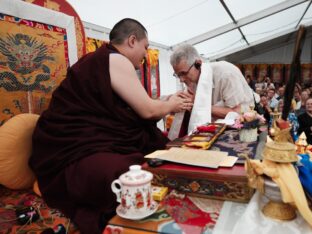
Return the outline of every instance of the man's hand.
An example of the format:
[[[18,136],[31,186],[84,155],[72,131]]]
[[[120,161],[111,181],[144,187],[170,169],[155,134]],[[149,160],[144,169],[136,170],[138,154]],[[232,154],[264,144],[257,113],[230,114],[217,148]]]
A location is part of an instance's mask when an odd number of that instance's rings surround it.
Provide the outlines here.
[[[228,112],[234,112],[241,113],[241,106],[240,104],[232,108],[228,107],[220,106],[212,106],[211,113],[212,113],[212,117],[215,119],[224,119]]]

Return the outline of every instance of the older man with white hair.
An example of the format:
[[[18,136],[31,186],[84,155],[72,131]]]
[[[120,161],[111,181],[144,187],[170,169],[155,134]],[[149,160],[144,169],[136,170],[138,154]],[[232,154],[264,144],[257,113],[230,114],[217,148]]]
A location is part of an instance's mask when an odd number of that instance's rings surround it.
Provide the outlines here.
[[[188,133],[197,126],[213,120],[223,118],[230,112],[240,112],[249,109],[250,105],[254,105],[254,94],[252,90],[249,86],[239,68],[225,61],[215,62],[204,62],[199,55],[196,49],[190,45],[186,44],[176,48],[170,58],[170,62],[174,70],[174,76],[180,79],[180,81],[186,84],[188,92],[195,95],[194,105],[190,116],[190,120],[188,126]],[[176,132],[175,134],[169,132],[169,138],[173,139],[184,134],[180,134]],[[178,124],[176,120],[173,125]],[[173,129],[178,129],[174,127]]]

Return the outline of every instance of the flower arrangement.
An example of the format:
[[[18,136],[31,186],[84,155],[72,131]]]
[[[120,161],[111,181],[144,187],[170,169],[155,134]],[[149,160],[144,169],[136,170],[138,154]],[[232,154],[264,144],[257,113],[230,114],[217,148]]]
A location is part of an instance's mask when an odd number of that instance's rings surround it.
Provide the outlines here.
[[[260,115],[255,111],[249,111],[244,113],[237,118],[235,120],[233,127],[239,129],[252,129],[257,128],[260,124],[264,124],[265,122],[265,118],[261,115]]]
[[[247,112],[246,112],[241,115],[237,118],[236,117],[235,122],[233,126],[235,128],[240,129],[239,135],[240,139],[240,141],[247,142],[257,141],[257,136],[258,126],[265,123],[265,118],[261,115],[259,115],[256,111],[252,110]]]

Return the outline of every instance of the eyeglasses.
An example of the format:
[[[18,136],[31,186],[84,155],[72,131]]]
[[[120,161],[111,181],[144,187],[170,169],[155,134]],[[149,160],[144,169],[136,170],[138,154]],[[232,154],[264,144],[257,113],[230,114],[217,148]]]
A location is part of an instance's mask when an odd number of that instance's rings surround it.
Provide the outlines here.
[[[187,71],[182,71],[179,73],[178,74],[174,73],[173,72],[173,76],[177,77],[175,78],[180,78],[186,76],[194,65],[196,63],[194,62],[189,68]]]

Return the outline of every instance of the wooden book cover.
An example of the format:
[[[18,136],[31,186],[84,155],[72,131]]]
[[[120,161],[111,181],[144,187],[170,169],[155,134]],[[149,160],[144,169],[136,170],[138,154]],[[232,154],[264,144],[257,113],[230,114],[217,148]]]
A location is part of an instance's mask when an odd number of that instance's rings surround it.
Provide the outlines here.
[[[226,125],[225,124],[217,123],[207,123],[207,124],[200,126],[198,126],[196,130],[190,135],[187,135],[181,138],[178,138],[172,141],[167,144],[167,148],[176,147],[194,148],[203,149],[209,149],[213,143],[218,137],[219,135],[223,133],[226,127]]]

